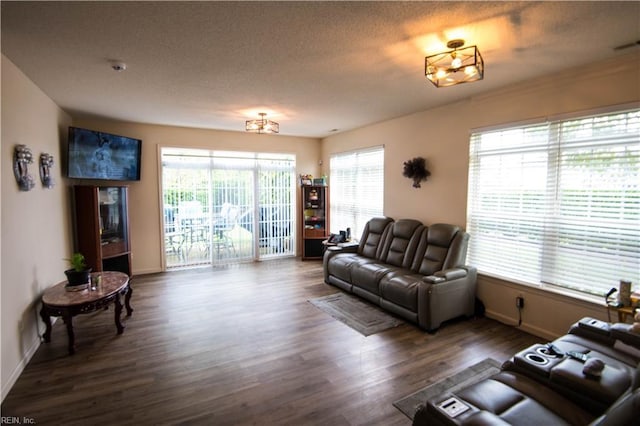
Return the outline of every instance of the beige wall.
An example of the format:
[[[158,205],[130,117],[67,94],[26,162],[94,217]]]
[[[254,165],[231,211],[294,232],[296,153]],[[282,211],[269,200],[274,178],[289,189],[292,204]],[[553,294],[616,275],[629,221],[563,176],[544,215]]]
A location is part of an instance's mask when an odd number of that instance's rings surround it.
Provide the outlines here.
[[[347,132],[324,139],[322,149],[323,163],[330,182],[329,167],[329,157],[332,153],[379,145],[385,145],[384,214],[395,219],[412,218],[428,223],[447,222],[461,225],[465,225],[465,216],[468,157],[468,130],[460,122],[466,122],[464,115],[452,114],[460,108],[464,108],[464,104],[455,104],[446,107],[427,111],[380,123],[353,131]],[[411,180],[402,176],[403,162],[422,155],[427,161],[427,168],[431,173],[428,181],[421,184],[421,189],[413,188]]]
[[[442,221],[464,226],[466,221],[468,142],[470,129],[613,105],[640,101],[640,55],[628,55],[617,59],[565,72],[560,75],[528,82],[443,107],[414,114],[330,137],[320,141],[315,139],[169,127],[77,118],[72,124],[143,139],[142,181],[131,184],[131,223],[134,274],[160,271],[161,261],[158,174],[158,146],[194,147],[210,149],[296,153],[298,173],[320,174],[327,171],[331,153],[385,144],[385,214],[397,218],[417,218],[428,224]],[[3,55],[2,60],[2,155],[1,239],[2,393],[4,397],[37,347],[41,326],[37,314],[39,297],[44,289],[63,279],[64,261],[72,249],[68,187],[72,182],[62,178],[60,165],[66,143],[66,128],[72,120]],[[548,338],[564,333],[571,322],[585,315],[607,318],[603,306],[481,276],[479,282],[479,296],[486,303],[488,315],[507,323],[516,323],[515,295],[524,295],[523,329]],[[58,183],[54,189],[43,189],[39,184],[30,192],[19,192],[10,167],[13,145],[25,142],[37,156],[42,152],[51,152],[57,160],[53,172]],[[402,162],[416,156],[425,156],[433,176],[419,189],[412,188],[411,181],[402,176]],[[317,167],[320,157],[326,170]],[[30,169],[37,177],[37,166]]]
[[[68,268],[64,259],[71,253],[71,237],[67,189],[62,181],[60,169],[61,148],[60,141],[72,119],[58,107],[11,62],[3,54],[2,59],[2,90],[1,217],[1,350],[2,395],[3,399],[39,345],[39,336],[44,327],[38,317],[39,299],[43,290],[65,278],[63,271]],[[31,148],[35,162],[29,166],[29,172],[36,180],[36,185],[30,192],[20,192],[14,178],[12,166],[13,149],[16,144],[24,144]],[[53,189],[44,189],[40,183],[37,159],[42,152],[53,154],[55,163],[52,173],[57,184]]]
[[[331,153],[385,144],[384,214],[396,218],[417,218],[426,224],[445,222],[466,226],[467,179],[469,135],[473,129],[640,101],[640,55],[634,54],[566,71],[555,75],[526,82],[450,105],[417,113],[323,139],[322,158],[327,169]],[[523,313],[523,328],[539,336],[550,338],[564,333],[572,322],[587,314],[606,319],[606,311],[601,304],[588,303],[558,295],[550,295],[539,290],[480,277],[479,282],[479,295],[486,306],[488,315],[510,324],[517,324],[516,296],[523,295],[526,301]],[[403,162],[416,156],[425,157],[432,176],[418,189],[414,189],[410,180],[402,176]],[[430,88],[425,96],[437,96],[440,90],[457,90],[453,87],[440,89]]]
[[[161,260],[158,172],[158,146],[165,146],[260,152],[282,152],[296,155],[297,173],[318,173],[318,161],[320,157],[320,140],[311,138],[247,134],[243,133],[138,124],[91,119],[72,119],[57,106],[9,60],[2,55],[2,159],[1,246],[2,260],[0,269],[2,276],[2,395],[3,399],[39,345],[39,337],[44,327],[38,316],[39,300],[44,289],[64,279],[63,271],[68,267],[64,260],[73,250],[73,236],[70,205],[70,186],[76,183],[92,183],[63,178],[67,139],[67,126],[74,125],[143,139],[143,160],[141,181],[130,184],[130,211],[134,275],[160,271],[162,267]],[[53,153],[56,163],[53,170],[56,186],[52,189],[44,189],[39,183],[29,192],[19,192],[11,166],[14,145],[21,143],[28,145],[36,157],[42,152]],[[38,178],[38,168],[35,162],[29,169],[34,178]]]
[[[131,240],[133,275],[162,271],[161,222],[160,212],[158,147],[185,147],[237,151],[290,153],[296,155],[297,173],[317,173],[320,156],[320,139],[278,135],[261,135],[248,133],[185,128],[76,118],[73,122],[75,126],[83,127],[142,139],[142,168],[141,181],[130,183],[130,201]],[[239,128],[244,124],[239,121]]]

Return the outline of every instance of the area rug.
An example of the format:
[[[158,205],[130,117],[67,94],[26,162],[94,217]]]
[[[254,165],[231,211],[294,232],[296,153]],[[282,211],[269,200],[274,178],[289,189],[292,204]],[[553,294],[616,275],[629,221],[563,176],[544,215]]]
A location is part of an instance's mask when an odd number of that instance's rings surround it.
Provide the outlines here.
[[[337,293],[308,300],[308,301],[321,310],[347,325],[365,336],[372,335],[403,324],[404,322],[396,318],[376,307],[363,301],[356,297],[345,293]]]
[[[393,403],[395,407],[412,420],[419,405],[430,399],[446,392],[453,392],[479,382],[499,372],[501,364],[494,359],[488,358],[463,370],[452,376],[430,385],[407,396]]]

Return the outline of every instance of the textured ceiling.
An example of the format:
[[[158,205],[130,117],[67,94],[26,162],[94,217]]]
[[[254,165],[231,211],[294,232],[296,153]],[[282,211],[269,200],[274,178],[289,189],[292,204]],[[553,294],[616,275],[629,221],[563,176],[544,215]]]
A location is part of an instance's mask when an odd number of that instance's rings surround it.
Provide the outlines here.
[[[317,137],[362,126],[449,103],[520,81],[627,53],[639,46],[614,51],[614,47],[640,40],[640,2],[32,2],[1,2],[1,30],[2,52],[60,106],[74,116],[94,116],[136,122],[243,131],[244,121],[264,112],[280,124],[280,134]],[[424,77],[424,56],[445,50],[446,41],[458,37],[478,46],[486,62],[485,80],[437,90]],[[109,63],[114,60],[127,63],[127,71],[115,72]]]

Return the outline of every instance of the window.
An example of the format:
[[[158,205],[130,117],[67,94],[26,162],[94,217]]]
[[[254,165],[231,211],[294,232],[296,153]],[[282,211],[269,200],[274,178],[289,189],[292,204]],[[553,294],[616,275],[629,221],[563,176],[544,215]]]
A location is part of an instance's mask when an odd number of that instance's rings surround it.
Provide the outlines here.
[[[294,155],[260,153],[217,151],[177,148],[162,148],[162,185],[164,216],[165,260],[166,268],[213,264],[220,265],[255,259],[262,259],[295,255],[295,159]]]
[[[637,284],[640,280],[640,111],[634,110],[471,134],[467,230],[471,233],[468,261],[485,274],[541,286],[558,286],[577,291],[601,296],[622,279],[630,280]]]
[[[377,146],[372,148],[332,155],[330,159],[330,216],[331,232],[336,233],[347,228],[351,228],[352,236],[359,239],[367,221],[373,217],[383,216],[384,157],[384,146]]]

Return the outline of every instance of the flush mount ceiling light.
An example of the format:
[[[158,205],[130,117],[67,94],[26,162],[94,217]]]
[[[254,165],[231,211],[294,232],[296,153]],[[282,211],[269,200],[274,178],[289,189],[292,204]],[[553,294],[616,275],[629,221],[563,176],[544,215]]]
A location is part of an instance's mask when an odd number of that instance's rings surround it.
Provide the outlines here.
[[[255,120],[246,120],[246,131],[258,133],[260,134],[265,133],[279,133],[279,123],[266,119],[266,113],[258,113],[262,118]]]
[[[482,80],[484,76],[484,63],[481,54],[476,46],[464,47],[464,40],[460,39],[456,39],[448,42],[447,47],[454,50],[425,57],[425,76],[437,87],[445,87],[458,84]]]

